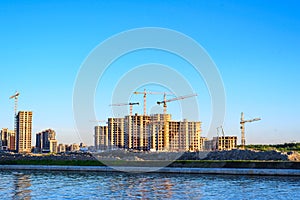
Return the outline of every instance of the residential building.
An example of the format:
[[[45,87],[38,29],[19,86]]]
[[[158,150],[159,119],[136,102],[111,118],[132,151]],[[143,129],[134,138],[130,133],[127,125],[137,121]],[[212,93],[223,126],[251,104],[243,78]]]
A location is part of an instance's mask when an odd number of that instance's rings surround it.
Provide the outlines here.
[[[79,145],[74,143],[75,144],[71,144],[70,147],[69,147],[71,152],[79,151],[80,150],[80,146]]]
[[[137,114],[133,115],[125,116],[125,132],[123,133],[124,137],[124,146],[126,149],[145,150],[150,150],[151,146],[151,141],[149,125],[150,121],[150,116],[138,115]]]
[[[16,149],[18,153],[30,153],[31,151],[31,147],[32,127],[32,111],[19,111],[16,117],[17,132],[16,137]]]
[[[124,148],[125,146],[124,136],[125,130],[125,119],[123,118],[108,118],[108,148],[111,149],[120,148]]]
[[[49,142],[49,146],[50,148],[49,149],[51,153],[57,153],[57,146],[58,148],[57,140],[53,139],[52,138]]]
[[[1,133],[1,137],[0,141],[1,145],[1,149],[4,150],[15,151],[16,149],[16,141],[15,132],[13,130],[9,130],[6,128],[2,128]]]
[[[216,141],[217,146],[217,150],[229,150],[236,149],[237,147],[237,136],[223,136],[219,137],[214,137],[213,140]]]
[[[94,143],[96,150],[106,150],[109,145],[108,132],[108,126],[95,126],[94,131],[95,132],[94,135],[95,139],[94,137]]]
[[[229,150],[236,149],[237,147],[237,136],[222,136],[218,137],[213,137],[213,139],[212,140],[208,140],[204,141],[204,150],[209,151],[213,151],[220,150],[218,151],[225,150]]]
[[[60,153],[66,152],[66,146],[63,144],[59,144],[57,148],[57,152]]]
[[[55,131],[51,129],[47,129],[47,130],[42,131],[36,134],[36,148],[37,152],[44,153],[56,153],[57,151],[57,140],[55,139],[56,135],[56,133]]]
[[[42,151],[42,133],[37,133],[36,136],[36,143],[35,150],[36,148],[36,153],[41,153]]]
[[[201,140],[201,122],[193,122],[185,120],[183,121],[171,121],[171,114],[156,114],[149,116],[135,114],[135,115],[124,116],[126,118],[108,118],[108,126],[95,126],[95,145],[96,149],[106,150],[107,149],[122,148],[130,150],[135,150],[146,151],[150,150],[155,151],[200,151],[203,147],[203,143]]]
[[[208,138],[206,137],[200,137],[200,147],[201,145],[200,149],[203,150],[205,149],[205,141],[208,141]]]
[[[200,136],[201,128],[201,122],[193,122],[185,120],[183,121],[169,121],[167,127],[168,127],[167,132],[168,130],[168,140],[169,138],[168,144],[169,146],[167,147],[168,151],[200,151],[201,149]]]
[[[150,130],[151,150],[156,151],[168,151],[169,149],[169,121],[171,121],[171,115],[169,114],[154,114],[150,116],[151,118],[151,120],[149,124],[150,126]]]

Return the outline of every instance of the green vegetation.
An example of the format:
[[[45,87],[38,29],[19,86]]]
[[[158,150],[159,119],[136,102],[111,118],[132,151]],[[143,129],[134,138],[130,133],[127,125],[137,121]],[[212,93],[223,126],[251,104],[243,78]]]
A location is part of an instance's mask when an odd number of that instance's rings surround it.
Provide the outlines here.
[[[246,145],[246,149],[253,150],[264,151],[277,150],[275,151],[285,152],[296,151],[300,153],[300,143],[283,143],[285,144],[268,145]]]
[[[105,165],[96,160],[89,160],[85,161],[81,160],[0,160],[0,164],[3,165],[56,165],[75,166],[103,166]]]
[[[181,160],[175,161],[171,163],[171,161],[126,161],[122,160],[110,161],[106,161],[102,163],[96,160],[89,160],[85,161],[81,160],[12,160],[6,161],[0,160],[0,165],[52,165],[75,166],[117,166],[148,167],[161,167],[165,166],[172,167],[177,167],[182,168],[180,167],[193,168],[259,168],[282,169],[300,169],[300,162],[280,161],[236,161],[238,160],[232,161],[223,161],[219,160],[215,161],[209,160],[210,161],[200,160]]]

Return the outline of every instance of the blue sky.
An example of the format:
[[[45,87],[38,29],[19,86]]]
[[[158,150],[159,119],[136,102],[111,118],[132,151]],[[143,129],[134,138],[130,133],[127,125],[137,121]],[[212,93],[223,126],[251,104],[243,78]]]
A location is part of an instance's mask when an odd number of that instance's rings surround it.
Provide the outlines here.
[[[246,118],[261,117],[262,121],[246,125],[246,143],[278,143],[294,141],[300,141],[300,128],[299,124],[300,102],[299,86],[300,82],[300,37],[300,3],[296,1],[229,1],[0,1],[0,75],[0,127],[13,128],[13,102],[7,98],[17,90],[21,93],[18,110],[30,110],[34,112],[33,134],[45,128],[56,129],[58,141],[63,143],[84,142],[92,145],[93,128],[95,124],[87,121],[87,134],[79,137],[75,127],[72,108],[72,97],[74,84],[81,65],[93,49],[107,38],[129,29],[147,27],[161,27],[175,30],[187,35],[202,45],[218,67],[223,80],[226,93],[226,115],[224,126],[226,134],[240,136],[239,124],[240,112],[244,111]],[[201,77],[196,76],[183,61],[167,53],[152,51],[147,51],[126,56],[114,64],[125,68],[116,68],[112,65],[103,78],[103,83],[97,90],[95,107],[98,120],[111,116],[110,99],[112,85],[134,65],[152,62],[167,64],[173,67],[188,80],[197,93],[200,112],[199,120],[203,122],[203,131],[207,131],[210,122],[211,112],[210,96]],[[175,119],[181,119],[177,111],[179,103],[170,104],[169,109]],[[99,93],[101,87],[105,88],[109,95],[103,98]],[[157,97],[149,97],[149,103],[155,104]],[[142,105],[133,110],[142,114]],[[142,98],[132,96],[132,100],[142,102]],[[153,90],[164,89],[153,86]]]

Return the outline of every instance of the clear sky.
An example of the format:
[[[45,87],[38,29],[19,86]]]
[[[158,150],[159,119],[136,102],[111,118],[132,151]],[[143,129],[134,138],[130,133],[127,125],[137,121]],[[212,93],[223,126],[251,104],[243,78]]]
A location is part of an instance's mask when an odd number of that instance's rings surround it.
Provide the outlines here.
[[[262,117],[261,121],[246,125],[246,143],[278,143],[300,141],[299,115],[300,111],[300,94],[299,90],[300,80],[300,4],[298,0],[272,1],[263,0],[239,1],[112,1],[21,1],[1,0],[0,6],[0,127],[13,128],[13,101],[8,99],[17,89],[21,94],[19,100],[19,110],[30,110],[34,111],[33,122],[33,138],[36,132],[49,128],[56,129],[58,142],[67,143],[82,142],[93,144],[93,123],[87,119],[87,134],[80,138],[76,132],[72,108],[73,87],[80,68],[85,59],[96,46],[111,36],[130,29],[146,27],[160,27],[176,30],[192,38],[205,48],[217,66],[221,74],[226,92],[226,115],[224,126],[226,134],[240,137],[239,120],[242,110],[248,120],[254,117]],[[197,99],[200,110],[199,120],[203,122],[203,132],[207,134],[211,113],[210,97],[202,78],[195,76],[193,72],[183,67],[187,64],[170,54],[151,50],[125,56],[115,64],[125,68],[110,68],[103,78],[103,86],[108,93],[107,97],[96,95],[95,111],[98,119],[105,119],[111,115],[110,101],[112,86],[133,66],[151,62],[166,64],[173,67],[188,80],[198,95]],[[178,103],[170,104],[170,111],[176,120],[181,118],[177,112]],[[156,97],[149,98],[151,113],[160,109],[155,106]],[[142,97],[133,96],[132,101],[142,102]],[[134,112],[142,113],[143,109],[140,105]],[[164,89],[152,85],[149,89],[158,90]]]

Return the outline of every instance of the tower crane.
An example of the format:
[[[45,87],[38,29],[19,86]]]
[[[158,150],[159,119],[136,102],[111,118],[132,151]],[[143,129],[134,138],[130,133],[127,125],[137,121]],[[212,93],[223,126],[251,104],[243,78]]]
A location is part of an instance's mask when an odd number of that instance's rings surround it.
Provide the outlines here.
[[[157,103],[158,105],[163,104],[164,110],[164,115],[168,114],[167,113],[167,102],[171,102],[173,101],[180,100],[188,98],[195,96],[197,96],[197,94],[191,94],[193,95],[180,96],[175,98],[169,99],[167,101],[166,96],[165,94],[164,96],[164,100],[162,101],[158,101]],[[169,134],[167,128],[168,130],[167,124],[167,120],[165,115],[164,117],[164,149],[167,150],[169,149]]]
[[[167,102],[170,102],[184,99],[192,97],[197,96],[197,94],[190,94],[192,95],[181,96],[174,98],[166,100],[166,96],[164,94],[164,100],[162,101],[158,101],[157,104],[163,104],[164,110],[164,114],[168,113],[167,112]]]
[[[163,94],[165,99],[166,97],[166,95],[174,95],[173,93],[165,92],[160,92],[146,91],[146,90],[145,88],[143,92],[140,92],[136,91],[132,94],[143,94],[144,102],[143,101],[144,111],[144,116],[148,115],[147,114],[146,101],[147,94],[158,95],[159,95]]]
[[[130,102],[129,103],[125,103],[115,104],[110,104],[110,106],[125,106],[129,105],[130,107],[130,116],[132,116],[132,112],[134,104],[135,105],[139,105],[139,102],[133,102],[135,103]]]
[[[14,114],[14,130],[16,135],[17,133],[17,118],[18,102],[18,98],[20,94],[20,93],[16,91],[16,93],[10,97],[8,98],[11,99],[15,99],[14,112],[15,116]]]
[[[245,149],[245,123],[248,123],[261,120],[261,118],[256,118],[249,120],[245,120],[244,118],[244,114],[242,111],[241,115],[241,119],[240,123],[241,127],[240,126],[241,132],[241,145],[242,149]]]
[[[18,98],[20,94],[20,93],[16,91],[17,92],[8,99],[15,99],[15,107],[14,105],[15,117],[17,114],[18,100]]]
[[[225,133],[223,127],[224,126],[220,126],[220,127],[217,127],[217,134],[218,138],[217,143],[217,148],[219,149],[218,145],[219,141],[219,128],[222,130],[222,137],[220,138],[222,138],[221,142],[222,140],[222,145],[221,149],[223,150],[227,149],[225,147]]]

